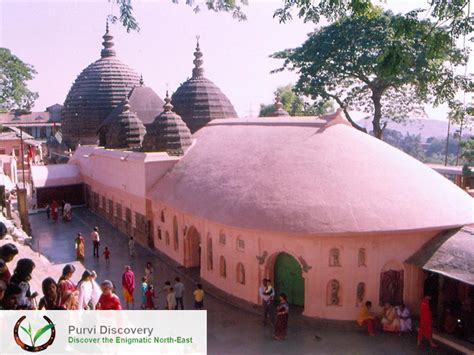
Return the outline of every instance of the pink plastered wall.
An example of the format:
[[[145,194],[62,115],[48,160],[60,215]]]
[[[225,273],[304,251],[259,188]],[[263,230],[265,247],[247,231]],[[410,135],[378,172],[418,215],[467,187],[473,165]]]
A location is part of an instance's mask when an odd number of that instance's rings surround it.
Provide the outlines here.
[[[373,302],[375,312],[380,312],[379,299],[380,274],[384,268],[401,268],[404,272],[404,300],[413,313],[417,314],[419,302],[422,296],[424,279],[422,270],[416,267],[404,264],[405,260],[417,251],[440,231],[418,231],[346,236],[299,236],[253,231],[240,230],[201,219],[188,213],[181,212],[155,201],[153,205],[155,224],[162,232],[162,239],[158,240],[155,233],[155,247],[186,267],[186,258],[187,236],[182,232],[193,227],[199,231],[201,242],[201,277],[215,286],[232,295],[253,303],[260,303],[258,291],[262,278],[273,277],[273,267],[276,256],[283,251],[292,255],[306,271],[302,272],[305,283],[305,299],[304,314],[308,316],[342,320],[351,320],[356,318],[359,305],[356,298],[357,284],[363,281],[366,285],[365,299]],[[341,286],[339,306],[327,305],[327,287],[329,280],[337,279]],[[329,255],[332,248],[340,249],[340,266],[329,266]],[[175,250],[173,242],[173,217],[177,217],[179,234],[179,249]],[[245,269],[245,284],[238,283],[237,268],[238,263],[242,263]],[[366,266],[358,266],[358,254],[360,247],[366,250]],[[208,266],[208,238],[212,238],[212,271]],[[222,277],[219,263],[222,255],[225,259],[226,267],[226,277]],[[245,246],[244,250],[238,249],[237,239],[243,239]],[[165,223],[160,221],[161,210],[165,212]],[[170,236],[169,246],[165,241],[166,231]],[[225,245],[220,242],[220,234],[225,235]]]

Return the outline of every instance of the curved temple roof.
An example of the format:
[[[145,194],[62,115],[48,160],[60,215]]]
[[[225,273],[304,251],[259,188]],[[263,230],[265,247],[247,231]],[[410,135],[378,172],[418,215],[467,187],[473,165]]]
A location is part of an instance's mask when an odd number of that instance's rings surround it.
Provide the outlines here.
[[[126,96],[132,88],[140,84],[140,76],[117,58],[113,45],[113,37],[109,32],[108,23],[106,32],[103,37],[104,41],[100,59],[90,65],[81,72],[73,84],[66,98],[64,105],[62,129],[65,142],[70,146],[74,146],[78,143],[87,144],[95,144],[97,140],[97,129],[110,113]]]
[[[333,114],[329,123],[311,118],[263,118],[252,121],[234,120],[217,120],[195,134],[196,143],[150,193],[151,197],[170,206],[214,222],[246,229],[289,233],[321,235],[441,229],[461,226],[474,222],[474,200],[465,192],[427,166],[388,144],[352,128],[342,116]]]
[[[229,100],[215,84],[204,76],[202,54],[198,41],[195,53],[194,54],[195,58],[193,62],[195,66],[193,70],[192,77],[181,85],[172,96],[172,100],[175,112],[180,115],[192,133],[203,127],[210,121],[215,119],[234,118],[238,117],[233,106]]]

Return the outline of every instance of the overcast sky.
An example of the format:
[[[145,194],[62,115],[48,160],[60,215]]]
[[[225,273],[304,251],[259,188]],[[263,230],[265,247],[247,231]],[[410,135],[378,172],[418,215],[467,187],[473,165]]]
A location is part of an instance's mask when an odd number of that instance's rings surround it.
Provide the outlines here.
[[[167,85],[172,92],[191,75],[196,35],[200,35],[201,48],[204,54],[205,75],[222,89],[234,105],[240,116],[247,116],[252,111],[254,115],[258,114],[260,103],[270,103],[273,99],[272,94],[277,87],[297,81],[295,75],[287,72],[272,74],[268,73],[279,66],[280,62],[268,57],[275,51],[300,45],[315,26],[296,19],[282,25],[271,15],[283,0],[249,0],[250,5],[244,9],[249,20],[242,22],[236,21],[228,14],[203,11],[197,14],[184,4],[176,5],[169,0],[150,0],[146,1],[134,1],[136,14],[141,28],[140,33],[127,33],[119,24],[111,27],[118,58],[142,75],[146,83],[163,98]],[[39,73],[29,86],[40,94],[34,109],[41,110],[55,103],[63,103],[68,91],[76,77],[88,65],[99,58],[106,17],[112,12],[117,15],[119,11],[106,0],[82,1],[0,0],[0,46],[9,48],[16,55],[26,62],[32,64]],[[426,0],[387,0],[386,7],[398,12],[426,6]],[[428,110],[431,117],[442,119],[446,113],[445,109]]]

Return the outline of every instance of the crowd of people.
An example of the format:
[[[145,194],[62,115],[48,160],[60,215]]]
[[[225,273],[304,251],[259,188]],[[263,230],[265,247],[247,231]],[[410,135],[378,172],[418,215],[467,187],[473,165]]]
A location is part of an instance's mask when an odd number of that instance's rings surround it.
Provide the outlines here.
[[[60,213],[64,222],[70,222],[72,219],[72,205],[64,200],[62,200],[61,205],[55,200],[50,203],[46,204],[45,208],[46,214],[46,218],[53,221],[54,224],[58,221]]]
[[[96,272],[92,270],[84,270],[77,285],[73,280],[76,272],[74,264],[65,264],[60,277],[57,281],[50,277],[46,277],[42,282],[42,297],[37,301],[39,293],[31,290],[30,283],[35,266],[34,260],[27,258],[19,258],[12,274],[8,264],[12,262],[19,252],[15,244],[8,243],[0,247],[0,309],[7,310],[15,310],[22,309],[31,310],[35,309],[58,310],[122,310],[122,304],[117,294],[117,288],[111,280],[105,280],[98,285]],[[173,287],[170,281],[165,281],[163,289],[159,292],[155,292],[154,281],[155,276],[152,263],[148,261],[141,279],[141,303],[140,308],[148,310],[161,309],[175,310],[184,309],[185,285],[177,275]],[[135,274],[130,266],[126,264],[122,276],[121,285],[126,309],[135,309]],[[204,309],[204,292],[202,284],[197,284],[193,293],[194,301],[194,308],[200,310]],[[76,242],[76,250],[78,257],[84,259],[84,237],[79,233]],[[94,247],[94,258],[99,256],[99,245]],[[97,241],[100,240],[97,226],[93,232]],[[104,249],[104,255],[107,261],[109,256],[108,249]],[[161,297],[163,301],[161,305],[159,301]]]
[[[366,328],[369,336],[375,336],[375,331],[378,325],[382,331],[398,333],[400,335],[404,333],[411,333],[413,329],[411,313],[407,306],[402,303],[396,307],[390,303],[385,303],[381,315],[377,315],[372,312],[372,301],[366,301],[360,308],[357,320],[358,325]],[[425,295],[421,301],[420,306],[420,317],[418,331],[417,345],[420,346],[423,339],[427,339],[431,347],[437,347],[433,340],[432,333],[432,315],[430,307],[431,296]]]

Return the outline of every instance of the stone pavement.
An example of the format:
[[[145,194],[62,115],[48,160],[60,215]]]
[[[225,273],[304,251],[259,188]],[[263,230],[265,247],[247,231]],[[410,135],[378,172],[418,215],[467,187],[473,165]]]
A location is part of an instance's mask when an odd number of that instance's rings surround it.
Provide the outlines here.
[[[288,338],[285,342],[272,341],[272,328],[262,326],[260,317],[255,311],[239,304],[231,304],[222,292],[213,295],[208,292],[205,299],[205,307],[208,311],[208,354],[234,354],[238,355],[269,354],[275,355],[284,354],[457,354],[445,348],[431,349],[426,345],[417,352],[415,337],[407,335],[379,334],[375,337],[369,337],[351,322],[344,322],[340,325],[336,322],[310,321],[301,316],[291,314],[289,323]],[[137,245],[136,249],[137,257],[131,258],[128,254],[128,238],[107,222],[85,208],[73,209],[73,221],[69,223],[47,221],[44,212],[30,216],[33,233],[33,246],[55,264],[62,264],[75,260],[74,240],[77,232],[82,232],[86,238],[86,257],[83,266],[97,271],[99,281],[110,279],[120,288],[122,271],[125,265],[130,265],[136,273],[137,287],[147,261],[153,261],[155,277],[155,286],[159,291],[167,279],[173,283],[175,276],[180,275],[185,284],[185,307],[189,309],[193,304],[192,296],[197,270],[185,270],[163,254]],[[89,235],[95,225],[99,226],[101,233],[101,253],[105,245],[111,249],[111,266],[106,265],[103,257],[95,260],[92,256],[92,244]],[[164,296],[160,293],[158,303],[159,308],[164,308]],[[75,282],[81,275],[77,274],[74,278]],[[122,300],[121,292],[118,292]]]

